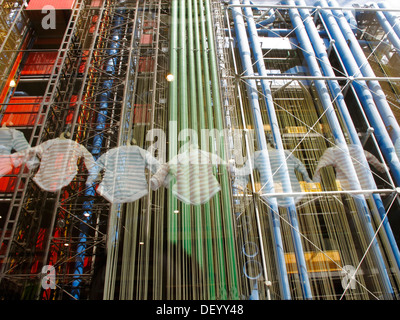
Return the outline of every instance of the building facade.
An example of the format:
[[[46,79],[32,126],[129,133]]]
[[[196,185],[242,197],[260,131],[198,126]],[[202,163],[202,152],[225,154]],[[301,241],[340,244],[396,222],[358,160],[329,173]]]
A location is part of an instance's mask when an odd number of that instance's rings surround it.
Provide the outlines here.
[[[7,300],[233,300],[390,300],[399,298],[400,272],[400,239],[399,196],[400,177],[399,74],[400,35],[398,11],[381,3],[341,8],[335,0],[311,3],[300,0],[287,0],[273,4],[269,2],[197,0],[126,0],[2,1],[1,8],[0,86],[1,98],[0,259],[0,298]]]

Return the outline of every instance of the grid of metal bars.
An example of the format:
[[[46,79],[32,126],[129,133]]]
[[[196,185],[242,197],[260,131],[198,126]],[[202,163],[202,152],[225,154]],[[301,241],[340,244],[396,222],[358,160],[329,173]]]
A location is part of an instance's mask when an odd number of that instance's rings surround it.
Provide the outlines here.
[[[30,139],[32,146],[70,131],[73,139],[93,151],[95,138],[101,136],[102,142],[97,154],[128,143],[133,136],[142,146],[148,146],[147,130],[158,129],[167,130],[167,83],[164,77],[167,73],[169,44],[168,33],[170,10],[168,1],[105,1],[99,6],[92,6],[90,1],[76,0]],[[165,279],[159,269],[147,269],[158,262],[156,253],[162,253],[165,248],[161,242],[153,241],[153,248],[131,246],[132,240],[146,242],[151,235],[162,234],[164,220],[154,221],[151,216],[162,213],[165,199],[162,191],[137,203],[119,206],[87,194],[88,188],[84,182],[87,177],[84,166],[80,163],[80,172],[69,186],[55,194],[43,192],[31,180],[31,174],[23,170],[19,174],[3,229],[1,241],[5,248],[1,268],[0,289],[5,290],[16,283],[19,296],[24,298],[63,299],[92,297],[91,287],[98,257],[108,247],[104,295],[100,298],[113,299],[131,299],[164,298],[163,288]],[[244,129],[246,141],[240,153],[249,154],[253,151],[252,140],[248,130],[253,126],[248,103],[242,94],[246,91],[244,84],[247,80],[271,79],[274,101],[280,123],[284,145],[305,162],[310,173],[322,152],[321,146],[327,147],[332,138],[312,81],[337,80],[343,84],[343,92],[356,96],[351,85],[352,77],[344,73],[340,61],[336,61],[337,77],[316,77],[297,73],[263,76],[244,76],[233,37],[226,37],[226,28],[231,26],[230,5],[212,0],[213,23],[225,126],[228,130],[228,155],[235,159],[235,130]],[[262,200],[257,176],[252,177],[250,187],[240,193],[233,192],[232,201],[236,216],[236,240],[239,248],[237,262],[244,272],[238,282],[241,296],[247,299],[256,290],[260,299],[281,299],[271,236],[268,231],[272,226],[265,213],[272,214],[267,204]],[[299,211],[302,237],[308,252],[321,252],[328,257],[333,243],[328,237],[347,231],[344,220],[335,220],[341,215],[357,212],[350,199],[344,198],[340,206],[334,193],[318,191],[325,198],[305,204]],[[388,44],[384,41],[386,36],[373,16],[374,8],[364,8],[364,16],[359,17],[358,40],[367,42],[364,50],[376,72],[376,78],[359,76],[358,80],[380,80],[395,114],[397,109],[398,73],[389,65],[382,64],[379,47]],[[270,69],[285,71],[300,66],[303,60],[301,49],[290,31],[288,39],[295,50],[264,50],[264,63]],[[344,267],[335,259],[336,266],[329,269],[323,261],[321,272],[329,270],[331,276],[323,278],[318,272],[310,272],[314,296],[320,298],[339,298],[338,284]],[[302,298],[301,284],[290,254],[295,250],[290,243],[291,226],[284,211],[278,213],[284,226],[286,256],[293,298]],[[374,273],[371,280],[361,277],[360,283],[369,289],[346,293],[346,298],[377,298],[382,290]],[[55,265],[57,273],[57,290],[42,290],[40,268],[47,264]],[[388,213],[397,199],[391,178],[387,175],[379,180],[381,184],[377,191],[384,194]],[[279,18],[273,25],[278,28],[292,28],[288,11],[292,6],[267,6],[275,10]],[[370,126],[364,118],[359,135],[365,135],[365,143],[383,159],[374,136],[365,132]],[[325,27],[317,7],[305,6],[313,12],[314,21],[321,31]],[[262,254],[249,260],[248,248],[254,243],[262,248]],[[1,53],[17,52],[20,39],[9,48],[3,43]],[[101,110],[99,97],[107,91],[107,110]],[[398,274],[392,270],[390,277],[398,296]],[[13,33],[14,23],[5,37],[8,45]],[[75,274],[77,261],[84,264],[82,271]],[[105,66],[112,60],[114,70],[111,74]],[[334,44],[330,50],[332,61],[337,53]],[[119,33],[117,54],[115,48],[115,32]],[[335,190],[337,181],[329,180],[330,189]],[[373,269],[373,259],[367,256],[365,260]],[[354,257],[341,258],[355,264]],[[263,123],[268,124],[269,118],[263,113]],[[396,59],[395,51],[390,48],[391,58]],[[99,128],[99,115],[105,120]],[[394,270],[392,262],[388,260],[388,268]],[[272,134],[266,124],[266,136]],[[120,17],[123,24],[114,25]],[[304,81],[310,81],[310,86],[304,86]],[[85,249],[78,253],[79,244]],[[133,258],[138,265],[129,264]],[[320,119],[320,127],[313,126]],[[106,82],[113,84],[104,89]],[[10,74],[6,67],[3,74]],[[329,179],[334,175],[326,172]]]

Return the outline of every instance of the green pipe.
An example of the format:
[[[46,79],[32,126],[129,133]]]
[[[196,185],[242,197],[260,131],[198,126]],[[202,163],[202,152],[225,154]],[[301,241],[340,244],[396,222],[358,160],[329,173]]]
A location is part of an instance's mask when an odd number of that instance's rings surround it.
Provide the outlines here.
[[[190,122],[191,128],[197,131],[207,127],[204,119],[208,118],[208,129],[214,129],[214,112],[217,124],[216,129],[222,132],[223,127],[216,61],[210,16],[209,5],[206,1],[206,18],[208,22],[207,29],[203,18],[200,23],[201,37],[198,28],[199,24],[198,17],[204,10],[202,1],[199,8],[197,0],[193,0],[188,6],[188,19],[186,20],[186,10],[185,1],[173,0],[172,4],[171,27],[171,47],[170,70],[176,79],[170,83],[169,108],[169,160],[178,154],[178,130],[189,129],[189,114],[191,115]],[[229,188],[229,181],[226,168],[221,166],[222,204],[218,195],[213,198],[213,209],[214,214],[212,218],[210,203],[203,205],[206,240],[206,255],[203,262],[202,242],[203,224],[201,220],[201,207],[193,208],[196,215],[196,256],[200,265],[206,264],[208,283],[208,299],[228,299],[227,280],[235,284],[231,290],[233,298],[238,298],[236,260]],[[179,231],[178,215],[173,212],[179,210],[177,198],[172,194],[172,186],[174,182],[172,182],[169,191],[169,240],[176,243],[178,239]],[[182,246],[189,255],[192,255],[190,205],[181,203],[182,231]],[[220,158],[225,159],[224,142],[222,138],[219,146]],[[189,41],[187,49],[186,44],[186,21],[189,25],[188,37]],[[202,150],[205,150],[204,146],[208,144],[200,134]],[[218,270],[214,269],[214,261],[218,261]],[[224,222],[226,222],[227,234],[222,228]],[[204,112],[203,105],[206,105],[207,117]],[[191,17],[194,11],[194,25]],[[197,117],[197,110],[199,114],[199,124]],[[188,88],[190,92],[190,100],[188,96]],[[222,206],[224,214],[220,213]],[[214,287],[218,282],[219,288]],[[215,229],[211,229],[214,222]],[[178,104],[179,106],[179,120],[178,117]],[[188,74],[190,82],[188,86]],[[226,239],[224,243],[224,235],[226,235]]]
[[[238,284],[238,275],[236,261],[236,252],[234,228],[232,220],[233,216],[231,208],[230,185],[226,166],[221,166],[221,180],[223,209],[224,219],[226,226],[226,243],[228,251],[228,271],[230,278],[231,284],[229,288],[232,294],[230,298],[233,299],[239,299]],[[221,112],[222,108],[220,97],[219,82],[216,57],[216,52],[214,44],[214,39],[211,13],[209,0],[205,0],[205,5],[207,26],[207,30],[209,41],[210,62],[211,70],[211,80],[213,93],[215,96],[214,103],[214,107],[216,118],[216,127],[219,132],[223,132],[224,129]],[[218,155],[226,162],[224,136],[221,134],[219,149],[220,154]]]
[[[197,0],[193,0],[194,21],[195,57],[197,91],[197,95],[199,118],[199,125],[200,133],[207,128],[206,127],[204,109],[205,102],[204,99],[203,76],[202,59],[199,26],[199,17],[198,2]],[[211,227],[210,203],[208,202],[203,205],[206,236],[206,252],[207,254],[205,263],[207,272],[207,281],[208,299],[216,299],[214,267],[212,235],[210,225]],[[208,146],[207,139],[199,134],[201,150],[207,150]],[[208,70],[208,69],[204,71],[206,79],[208,78]]]
[[[197,97],[196,78],[195,61],[194,52],[194,32],[193,27],[194,29],[193,18],[193,4],[190,0],[187,7],[188,17],[187,15],[188,23],[188,54],[189,78],[190,96],[189,94],[190,100],[190,128],[198,133],[197,111],[198,106],[196,101]]]
[[[197,103],[197,88],[196,77],[194,41],[194,30],[195,26],[193,23],[193,5],[192,1],[188,1],[188,42],[189,64],[189,79],[190,95],[189,93],[190,101],[190,117],[191,129],[198,133],[197,111],[199,107]],[[202,230],[203,223],[202,222],[201,210],[201,206],[194,206],[193,211],[195,219],[195,224],[196,228],[195,235],[194,239],[196,239],[196,253],[195,255],[200,268],[199,272],[203,269],[204,264],[203,257],[203,248],[202,241],[203,237]],[[194,176],[195,179],[194,184],[197,185],[199,184],[198,178],[200,173],[196,172]],[[194,166],[194,170],[198,170],[198,167]],[[198,297],[194,296],[194,300]]]
[[[234,228],[232,219],[233,217],[231,205],[230,184],[226,166],[221,166],[221,179],[224,220],[226,224],[227,239],[228,253],[229,251],[228,270],[231,282],[230,289],[232,294],[231,299],[239,299],[238,276],[237,266],[235,238]],[[211,80],[213,91],[215,95],[214,104],[214,108],[216,116],[216,125],[219,132],[223,132],[224,127],[221,112],[222,108],[220,96],[216,56],[216,52],[214,44],[214,38],[210,5],[210,0],[205,1],[207,27],[209,40],[209,44],[211,72]],[[220,157],[226,162],[225,147],[225,142],[222,134],[219,147]]]
[[[205,92],[205,102],[208,124],[208,129],[210,130],[214,128],[214,122],[212,106],[212,98],[210,84],[210,76],[209,65],[208,48],[206,32],[206,26],[203,18],[200,21],[201,41],[202,47],[203,69],[203,77]],[[224,250],[221,236],[222,234],[220,218],[220,200],[218,195],[213,197],[214,210],[216,213],[214,219],[216,232],[218,233],[215,237],[211,228],[212,224],[211,209],[210,207],[210,213],[207,217],[206,225],[209,236],[207,239],[209,248],[208,253],[210,261],[222,256],[224,256]],[[220,280],[219,288],[215,287],[215,295],[210,298],[213,299],[227,299],[227,296],[225,269],[224,259],[217,262],[218,272],[215,268],[214,275],[215,279],[214,280],[215,286]],[[200,16],[204,17],[204,8],[202,0],[199,3]],[[217,239],[216,243],[217,247],[217,253],[214,258],[214,244],[212,239]],[[211,137],[207,145],[211,147],[213,144]],[[223,292],[217,297],[219,291]]]
[[[169,161],[177,155],[177,117],[178,94],[177,85],[177,66],[178,56],[177,52],[178,48],[178,0],[172,0],[171,9],[170,47],[170,72],[176,79],[170,82],[169,83],[169,124],[168,128],[169,132],[169,141],[168,145]],[[168,189],[168,210],[167,214],[168,228],[168,241],[172,242],[176,242],[178,233],[177,226],[177,215],[173,212],[178,209],[177,204],[177,200],[172,191],[173,182],[172,180]],[[170,246],[168,246],[167,265],[168,270],[167,275],[167,281],[170,287],[171,273],[176,271],[174,269],[170,269],[172,265],[173,253]],[[168,290],[167,299],[170,299]]]
[[[207,70],[207,79],[205,72],[204,78],[206,93],[206,101],[209,129],[213,129],[215,125],[213,115],[215,109],[217,120],[216,130],[222,132],[223,126],[220,118],[220,98],[218,82],[215,82],[215,78],[218,78],[216,66],[214,42],[212,31],[211,16],[207,0],[204,7],[201,1],[200,11],[205,17],[207,24],[204,23],[204,19],[201,19],[201,27],[203,44],[204,70]],[[228,277],[236,283],[235,277],[228,259],[228,268],[226,265],[226,252],[230,258],[232,258],[231,243],[234,239],[229,237],[231,233],[228,229],[228,251],[225,250],[223,235],[227,234],[222,230],[223,215],[221,213],[221,205],[219,196],[214,196],[214,218],[217,235],[217,257],[222,257],[219,261],[219,280],[220,290],[219,299],[228,299],[228,294],[227,281]],[[229,189],[228,192],[228,198],[226,193],[227,189],[227,174],[225,166],[221,166],[222,205],[225,214],[230,216],[227,221],[231,219]],[[225,152],[221,149],[221,145],[218,146],[219,156],[225,161]],[[233,294],[233,298],[236,298],[237,292],[237,286],[229,287]],[[212,91],[214,99],[211,98],[210,79],[211,81]],[[211,77],[208,73],[208,68],[210,68]],[[221,137],[220,141],[223,146],[223,138]],[[207,47],[206,38],[209,42]],[[228,270],[228,276],[226,273]]]
[[[178,69],[179,87],[178,91],[179,95],[179,132],[189,129],[189,119],[188,112],[189,114],[188,101],[188,89],[187,84],[188,80],[187,71],[187,54],[186,31],[187,26],[186,17],[186,0],[181,0],[179,8],[179,39],[178,37],[179,45],[179,56]],[[189,204],[181,203],[181,209],[180,213],[182,220],[182,249],[190,256],[192,255],[191,232],[191,208]],[[187,142],[182,140],[181,146]],[[184,273],[186,270],[184,267],[183,269]],[[185,179],[189,179],[189,177],[185,177]]]

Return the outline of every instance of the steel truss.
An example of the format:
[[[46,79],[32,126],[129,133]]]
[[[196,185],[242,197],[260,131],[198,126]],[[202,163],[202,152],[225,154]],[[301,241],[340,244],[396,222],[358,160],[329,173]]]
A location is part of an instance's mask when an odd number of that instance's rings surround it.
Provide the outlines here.
[[[226,3],[226,12],[229,41],[226,42],[233,52],[232,56],[233,62],[238,66],[234,78],[238,86],[239,95],[239,99],[243,101],[239,91],[246,92],[245,84],[252,80],[255,86],[250,89],[258,91],[261,107],[266,108],[261,100],[266,98],[261,85],[262,81],[268,80],[271,86],[274,107],[277,114],[289,112],[282,107],[284,105],[283,101],[287,99],[293,102],[299,97],[304,95],[304,100],[313,99],[317,109],[318,99],[315,90],[316,82],[321,81],[339,81],[345,94],[347,86],[354,91],[352,84],[358,81],[379,81],[382,86],[386,83],[390,85],[384,87],[387,93],[390,93],[391,101],[395,101],[393,92],[399,79],[396,75],[384,73],[377,73],[376,77],[354,76],[341,71],[345,69],[341,63],[335,64],[337,76],[328,77],[324,76],[306,75],[296,72],[284,72],[296,66],[296,62],[292,62],[301,56],[311,54],[303,49],[297,41],[293,26],[289,14],[289,10],[302,8],[309,9],[315,24],[320,32],[326,30],[321,17],[321,8],[315,6],[289,5],[252,5],[247,2],[243,4],[234,4],[230,3]],[[263,48],[263,54],[262,58],[268,70],[277,69],[281,68],[282,74],[272,72],[267,75],[261,75],[254,71],[258,62],[257,58],[253,56],[252,65],[242,66],[240,60],[235,55],[238,49],[238,42],[235,42],[235,37],[239,38],[238,34],[232,35],[234,31],[232,22],[230,15],[234,8],[253,8],[254,18],[256,22],[260,22],[268,18],[268,14],[272,12],[277,18],[269,23],[268,27],[258,26],[260,40],[266,32],[275,37],[287,41],[292,46],[291,50],[286,47],[273,49],[269,48]],[[389,46],[387,41],[383,41],[387,36],[380,27],[374,17],[377,8],[364,7],[362,8],[353,8],[356,12],[360,11],[365,14],[369,14],[368,19],[358,25],[357,34],[358,39],[365,45],[364,40],[366,39],[377,45]],[[329,136],[328,132],[320,132],[309,125],[304,133],[286,133],[282,130],[282,141],[286,147],[294,152],[298,151],[300,153],[307,149],[307,140],[311,140]],[[398,191],[389,175],[388,181],[383,189],[381,184],[377,189],[371,190],[364,190],[364,193],[373,194],[380,194],[385,197],[396,202]],[[241,198],[244,204],[249,197],[257,200],[261,197],[267,195],[261,190],[254,190],[254,183],[251,190],[245,190],[238,194],[238,204]],[[267,284],[259,281],[257,293],[267,292],[276,295],[278,291],[274,288],[275,282]],[[256,225],[256,219],[251,220],[252,208],[249,206],[242,205],[241,219],[248,224],[250,220]],[[237,111],[242,116],[238,122],[240,127],[244,128],[246,133],[246,124],[254,125],[248,117],[248,111],[244,113],[242,109]],[[331,197],[335,197],[335,194],[343,194],[343,191],[332,192],[328,191],[324,191],[320,193],[307,192],[308,195],[313,196],[323,195],[327,200]],[[374,135],[366,132],[362,139],[364,144],[369,139],[370,144],[379,150],[379,146],[376,142]],[[334,41],[328,42],[327,51],[331,58],[337,53]],[[263,116],[265,134],[270,137],[271,135],[271,130],[270,126],[265,124],[271,124],[267,116]],[[373,47],[365,51],[368,58],[373,57],[376,53]],[[291,195],[296,196],[296,192],[282,194],[282,193],[267,194],[279,197]],[[398,284],[396,280],[398,276],[395,271],[391,276],[395,279],[393,282],[396,291]],[[286,220],[286,216],[281,212],[279,215],[282,220],[283,224],[291,224]],[[238,102],[238,106],[242,108],[247,107],[246,102]],[[366,121],[365,130],[369,130],[370,126],[364,115],[364,120]],[[398,108],[395,103],[392,103],[393,113]],[[347,8],[337,8],[333,6],[328,9],[334,10],[336,9],[343,10]],[[268,265],[268,270],[273,274],[277,271],[272,269]],[[305,113],[309,112],[304,105],[302,112]],[[243,19],[247,22],[247,15],[243,13]],[[257,213],[257,201],[254,201],[255,207],[254,209]],[[308,83],[307,90],[301,83]],[[315,57],[322,65],[325,61],[320,61],[319,57]],[[332,103],[336,103],[334,97],[331,96]],[[274,264],[275,261],[271,262],[267,256],[267,262]],[[293,56],[288,53],[298,51]],[[360,100],[356,102],[361,109]],[[309,163],[316,163],[318,158]],[[264,207],[262,200],[259,207]],[[268,242],[269,235],[264,235]],[[389,51],[396,52],[392,47]],[[293,143],[298,138],[299,143]],[[360,126],[361,119],[356,125]],[[253,75],[246,75],[246,71]],[[390,211],[391,206],[385,208]],[[294,108],[288,111],[293,112]],[[383,159],[382,154],[380,154],[382,161]],[[362,14],[359,19],[363,19]],[[305,239],[308,237],[301,235]],[[259,244],[263,244],[261,239]],[[391,83],[392,89],[389,89]],[[278,32],[282,32],[281,36]],[[314,213],[318,212],[318,208]],[[295,117],[293,113],[291,116]]]
[[[0,21],[0,87],[0,103],[3,103],[9,96],[13,88],[7,89],[10,85],[10,81],[14,79],[14,76],[18,76],[13,68],[16,63],[18,66],[18,60],[22,54],[18,51],[23,48],[28,35],[28,24],[27,19],[24,13],[24,9],[26,5],[26,1],[10,1],[4,0],[0,2],[0,12],[1,16]],[[1,115],[5,109],[1,108]]]
[[[136,31],[133,46],[132,56],[129,62],[135,72],[126,79],[126,87],[125,103],[121,118],[121,124],[119,134],[119,145],[129,145],[133,138],[139,146],[153,152],[152,146],[158,136],[157,131],[166,132],[167,124],[167,100],[168,84],[166,78],[168,71],[169,40],[168,36],[170,24],[169,17],[170,1],[140,1],[140,8],[136,15]],[[156,297],[158,293],[146,279],[152,279],[152,268],[157,264],[150,255],[150,249],[159,245],[156,240],[158,233],[155,229],[163,229],[161,221],[157,221],[152,217],[160,217],[165,213],[160,206],[162,195],[157,194],[153,196],[149,188],[149,195],[132,204],[114,205],[111,210],[107,244],[108,252],[105,273],[106,272],[103,298],[107,300],[118,299],[145,299],[151,296]],[[144,270],[140,277],[136,278],[135,274],[142,266]],[[154,279],[154,287],[163,286]],[[159,155],[161,161],[166,156],[161,153]],[[138,253],[137,260],[130,260]],[[142,243],[147,243],[139,250]],[[162,150],[166,146],[159,146]],[[137,237],[131,238],[134,233]]]
[[[156,76],[156,71],[165,75],[166,65],[155,61],[150,70],[139,70],[144,56],[154,58],[154,54],[167,41],[166,32],[157,34],[157,41],[151,41],[145,48],[139,39],[147,27],[143,19],[146,6],[161,6],[159,1],[104,1],[100,7],[91,7],[91,1],[78,0],[72,10],[71,17],[56,60],[30,140],[31,147],[69,132],[71,138],[87,148],[96,158],[111,148],[124,144],[131,139],[135,107],[140,104],[135,84],[148,73],[147,80],[152,83],[148,90],[154,94],[152,101],[150,122],[154,124],[154,117],[159,117],[164,107],[158,100],[163,94],[162,79]],[[5,251],[1,268],[1,291],[14,286],[13,292],[16,296],[39,299],[82,299],[91,296],[90,288],[96,263],[96,257],[105,250],[109,215],[116,210],[111,204],[96,195],[92,188],[85,185],[87,170],[81,162],[78,173],[70,185],[55,193],[44,192],[31,180],[33,174],[22,169],[18,177],[17,187],[13,194],[4,229],[1,240]],[[54,266],[56,274],[56,289],[43,290],[41,269],[47,265]],[[166,21],[161,28],[166,29]]]
[[[162,237],[155,239],[154,235],[164,235],[166,209],[164,194],[160,191],[133,204],[113,205],[96,195],[94,187],[85,185],[87,170],[81,162],[78,173],[70,185],[55,193],[42,191],[32,180],[33,173],[23,169],[18,175],[15,192],[8,195],[10,203],[1,236],[2,250],[0,276],[0,291],[6,298],[47,299],[132,299],[165,298],[163,291],[165,284],[161,268],[150,268],[158,263],[157,254],[165,250]],[[169,36],[170,0],[106,0],[98,7],[91,7],[91,0],[76,0],[29,142],[33,146],[66,133],[89,150],[95,159],[112,148],[129,144],[133,137],[140,146],[147,147],[153,143],[152,129],[168,130],[168,111],[166,106],[168,87],[165,77],[169,69]],[[248,102],[242,93],[247,91],[244,84],[247,80],[257,80],[258,91],[262,97],[260,81],[266,79],[274,82],[273,94],[280,98],[286,94],[294,101],[306,101],[317,109],[315,82],[338,80],[353,91],[352,82],[375,80],[388,83],[394,92],[390,99],[394,105],[397,100],[396,83],[400,78],[383,71],[375,77],[354,77],[343,72],[334,77],[291,74],[263,76],[259,75],[243,76],[233,37],[226,35],[226,29],[232,27],[229,10],[233,7],[255,7],[251,5],[229,5],[219,1],[211,1],[220,95],[225,128],[228,133],[226,146],[227,158],[233,159],[238,151],[234,143],[236,129],[244,129],[245,147],[239,151],[248,155],[253,151],[252,139],[247,128],[252,122],[248,113]],[[255,184],[257,177],[251,175],[251,188],[240,192],[233,190],[231,198],[236,219],[235,240],[241,248],[237,253],[239,269],[262,274],[262,282],[243,272],[238,282],[238,295],[244,299],[254,294],[261,299],[281,298],[274,255],[271,235],[265,231],[273,223],[265,217],[273,211],[259,198],[264,195]],[[343,191],[309,192],[309,195],[326,197],[314,205],[312,213],[300,208],[300,219],[325,219],[324,205],[334,201]],[[360,23],[359,39],[381,44],[386,37],[374,18],[372,23]],[[331,134],[319,130],[307,134],[307,141],[304,133],[282,133],[282,140],[289,145],[294,137],[302,142],[305,150],[309,141],[323,140]],[[385,188],[362,191],[369,194],[381,194],[390,200],[398,198],[398,190],[388,174],[388,181],[384,181]],[[276,10],[279,18],[274,25],[275,29],[292,27],[288,11],[292,6],[267,6]],[[50,265],[55,268],[56,289],[44,289],[42,267]],[[20,39],[7,48],[17,24],[13,23],[1,47],[1,53],[16,52]],[[289,275],[292,294],[297,298],[302,296],[300,281],[294,270]],[[321,30],[325,28],[319,9],[313,6],[296,6],[312,10],[315,24]],[[92,289],[99,271],[104,269],[105,279],[101,284],[101,294]],[[283,60],[278,49],[264,56],[265,62],[273,64],[269,59]],[[292,228],[282,210],[276,213],[288,232]],[[250,260],[246,251],[253,243],[261,248]],[[296,67],[300,58],[287,55],[285,64]],[[357,8],[368,14],[368,22],[377,8]],[[365,136],[368,140],[379,151],[379,146],[373,134]],[[310,87],[289,85],[302,80],[310,81]],[[393,283],[398,284],[396,269],[390,276]],[[328,52],[338,53],[332,41]],[[304,242],[309,245],[308,233],[303,233]],[[294,251],[291,246],[285,243],[285,250]],[[17,15],[24,17],[22,6]],[[372,58],[376,53],[372,46],[370,52]],[[368,121],[364,118],[365,128],[370,128]],[[317,159],[308,159],[308,166]],[[269,122],[264,112],[263,121]],[[255,269],[246,270],[249,264]],[[283,194],[271,194],[278,197]]]

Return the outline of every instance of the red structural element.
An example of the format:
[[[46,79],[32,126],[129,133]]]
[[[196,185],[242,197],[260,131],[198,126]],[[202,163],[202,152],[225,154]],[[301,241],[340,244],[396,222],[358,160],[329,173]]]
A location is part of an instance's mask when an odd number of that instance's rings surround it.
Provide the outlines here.
[[[5,123],[9,126],[34,126],[40,106],[43,98],[41,97],[31,97],[15,97],[11,98],[5,110],[3,118],[1,124]]]
[[[152,72],[154,69],[154,62],[155,64],[153,57],[140,57],[139,60],[139,64],[138,71],[141,72]]]
[[[44,7],[49,5],[54,7],[54,8],[59,10],[72,9],[74,4],[75,0],[30,0],[28,5],[27,10],[42,10],[43,8]]]
[[[143,32],[140,39],[140,44],[143,45],[151,45],[153,42],[154,29],[156,26],[156,22],[152,20],[145,20],[143,23]]]
[[[18,175],[20,171],[20,168],[15,168],[5,176],[1,177],[0,180],[0,193],[13,193],[16,187],[16,186],[18,179]],[[21,181],[20,188],[24,187],[23,186],[23,183]]]
[[[26,61],[24,67],[21,72],[21,76],[36,75],[46,75],[51,74],[53,67],[57,57],[57,52],[33,52],[29,53]]]
[[[133,122],[136,124],[146,124],[150,123],[151,113],[151,105],[145,104],[135,104],[134,107],[134,118]]]

